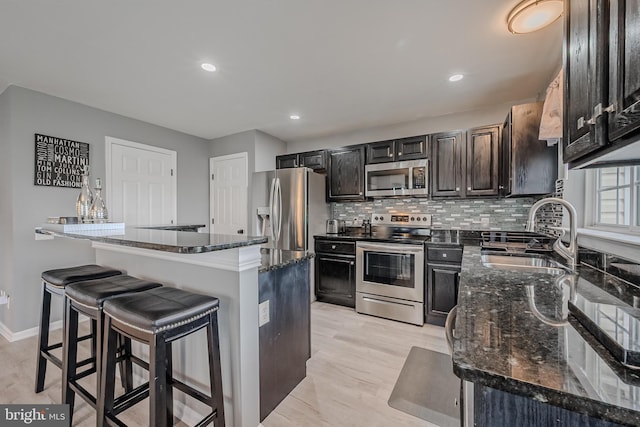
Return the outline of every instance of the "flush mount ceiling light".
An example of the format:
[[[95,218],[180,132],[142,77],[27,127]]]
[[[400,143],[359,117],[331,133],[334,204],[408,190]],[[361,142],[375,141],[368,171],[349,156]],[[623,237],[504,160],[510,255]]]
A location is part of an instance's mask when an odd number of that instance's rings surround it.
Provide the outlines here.
[[[300,118],[300,116],[295,114],[293,114],[288,117],[292,120],[299,120]]]
[[[461,74],[455,74],[451,76],[450,75],[449,80],[451,82],[456,82],[461,80],[465,77]]]
[[[215,72],[217,69],[215,65],[208,63],[202,63],[201,66],[202,69],[209,72]]]
[[[513,8],[508,17],[507,21],[509,31],[514,34],[522,34],[534,32],[547,26],[559,19],[563,12],[563,0],[526,0],[521,2]]]

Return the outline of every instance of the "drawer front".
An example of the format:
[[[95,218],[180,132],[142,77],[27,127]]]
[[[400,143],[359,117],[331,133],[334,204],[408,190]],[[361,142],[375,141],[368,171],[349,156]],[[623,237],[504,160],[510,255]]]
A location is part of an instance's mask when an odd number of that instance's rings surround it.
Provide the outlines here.
[[[427,257],[428,261],[449,262],[454,262],[459,263],[462,261],[463,247],[427,247]]]
[[[356,251],[355,242],[332,241],[328,241],[318,240],[315,244],[316,253],[330,253],[350,255],[355,255]]]

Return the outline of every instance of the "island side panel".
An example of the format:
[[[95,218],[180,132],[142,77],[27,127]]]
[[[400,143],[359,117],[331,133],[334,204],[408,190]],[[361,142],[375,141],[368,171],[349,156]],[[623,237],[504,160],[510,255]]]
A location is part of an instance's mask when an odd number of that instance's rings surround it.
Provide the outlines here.
[[[185,255],[110,245],[100,245],[96,250],[96,259],[99,264],[124,269],[129,275],[159,281],[164,285],[215,296],[221,300],[218,314],[226,425],[254,427],[259,424],[259,368],[258,345],[258,278],[257,267],[243,267],[238,265],[254,257],[259,261],[259,248],[246,248],[232,249],[202,254]],[[174,370],[178,378],[182,378],[194,386],[208,391],[208,369],[204,334],[197,333],[192,339],[174,345]],[[191,258],[184,257],[197,257],[198,262],[206,264],[208,259],[212,260],[212,265],[219,265],[236,258],[236,269],[247,268],[243,271],[235,271],[203,265],[195,265],[188,262]],[[188,418],[193,403],[188,401],[183,415]],[[192,414],[193,418],[205,414]],[[173,254],[176,260],[170,260]]]

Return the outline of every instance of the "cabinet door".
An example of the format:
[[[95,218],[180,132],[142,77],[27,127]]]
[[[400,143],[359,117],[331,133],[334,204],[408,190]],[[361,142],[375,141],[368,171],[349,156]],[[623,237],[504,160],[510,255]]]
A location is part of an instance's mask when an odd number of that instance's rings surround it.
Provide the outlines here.
[[[305,167],[310,168],[318,172],[326,170],[326,150],[318,150],[320,151],[307,152],[299,154],[299,167]]]
[[[624,137],[640,128],[640,56],[639,52],[640,44],[640,0],[610,0],[609,79],[609,104],[616,110],[609,117],[609,137],[611,141]]]
[[[410,160],[427,158],[428,136],[415,136],[417,137],[412,137],[395,140],[395,157],[396,161]]]
[[[316,255],[316,271],[315,284],[316,296],[319,301],[327,302],[351,307],[355,307],[355,257],[339,257],[321,254]]]
[[[500,135],[501,129],[500,125],[493,125],[469,130],[467,134],[466,153],[466,196],[498,196],[499,151]]]
[[[431,165],[432,197],[464,197],[463,178],[464,158],[463,156],[464,132],[459,131],[457,132],[443,133],[432,135],[431,140]]]
[[[293,168],[298,167],[298,154],[290,154],[286,155],[276,156],[276,169]]]
[[[564,102],[565,112],[563,150],[563,156],[564,162],[573,161],[605,145],[607,141],[602,132],[596,132],[596,122],[592,120],[594,107],[604,99],[603,71],[601,67],[606,59],[606,46],[602,41],[602,36],[598,33],[602,31],[603,17],[598,6],[602,0],[567,0],[565,4],[565,87]]]
[[[329,201],[342,201],[349,200],[353,201],[364,200],[364,146],[359,146],[336,150],[332,150],[329,154],[328,173],[329,178],[328,195]]]
[[[367,145],[367,163],[369,164],[389,162],[394,161],[394,157],[395,147],[394,141],[380,141],[382,142],[371,143]]]
[[[431,324],[444,325],[448,313],[457,303],[457,299],[459,279],[460,265],[447,265],[427,264],[427,269],[426,310],[426,322]]]
[[[505,197],[511,193],[511,169],[512,165],[511,158],[512,130],[512,122],[513,108],[507,116],[503,125],[500,148],[501,162],[500,171],[499,194],[501,197]]]

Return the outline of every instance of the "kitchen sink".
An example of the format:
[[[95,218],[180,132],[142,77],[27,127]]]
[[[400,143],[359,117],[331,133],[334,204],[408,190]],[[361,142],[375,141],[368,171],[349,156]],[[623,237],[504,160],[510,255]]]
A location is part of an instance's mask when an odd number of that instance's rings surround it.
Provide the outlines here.
[[[514,270],[555,275],[562,275],[570,272],[567,268],[558,262],[544,255],[532,254],[517,254],[489,253],[483,252],[481,255],[481,262],[486,267],[505,270]]]

